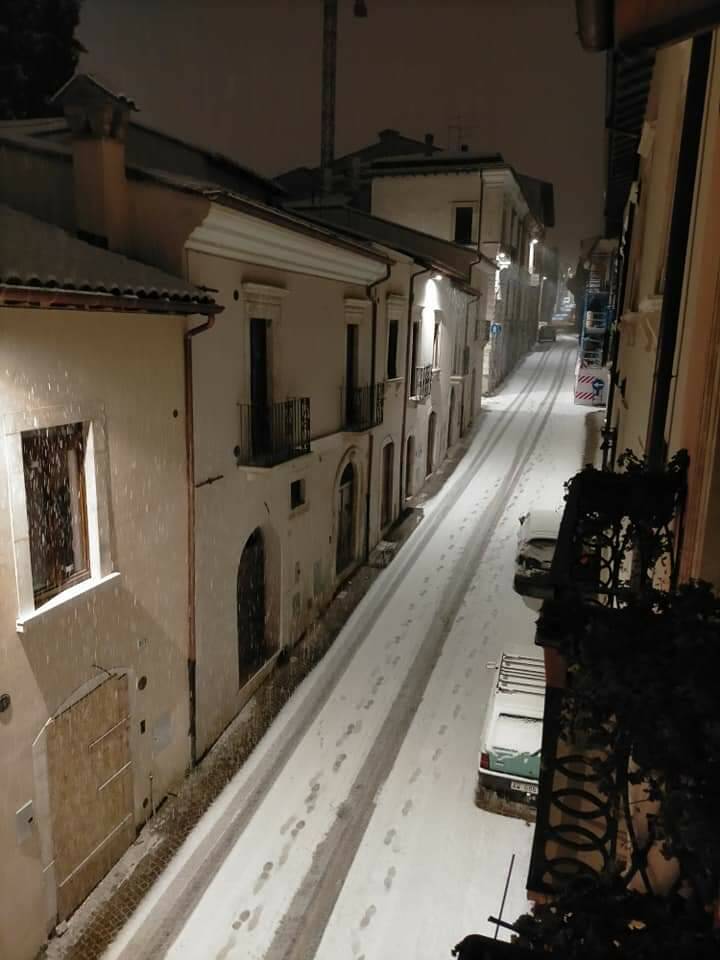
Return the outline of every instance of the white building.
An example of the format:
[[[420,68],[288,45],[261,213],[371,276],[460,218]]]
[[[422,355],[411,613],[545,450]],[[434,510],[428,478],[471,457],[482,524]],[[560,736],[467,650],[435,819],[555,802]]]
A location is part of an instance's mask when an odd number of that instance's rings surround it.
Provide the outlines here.
[[[88,244],[51,225],[0,205],[0,408],[3,430],[0,464],[0,744],[3,772],[0,788],[0,955],[5,960],[24,960],[36,956],[52,927],[71,913],[122,854],[161,799],[182,780],[190,762],[187,668],[188,556],[187,444],[183,344],[189,317],[217,312],[209,297],[182,280]]]
[[[373,165],[371,210],[373,214],[476,250],[495,263],[494,296],[487,298],[484,317],[488,330],[483,369],[483,392],[493,391],[536,340],[542,277],[538,272],[539,254],[546,227],[553,224],[552,185],[516,173],[499,155],[477,155],[461,151],[457,153],[445,152],[423,157],[413,156],[378,160]]]

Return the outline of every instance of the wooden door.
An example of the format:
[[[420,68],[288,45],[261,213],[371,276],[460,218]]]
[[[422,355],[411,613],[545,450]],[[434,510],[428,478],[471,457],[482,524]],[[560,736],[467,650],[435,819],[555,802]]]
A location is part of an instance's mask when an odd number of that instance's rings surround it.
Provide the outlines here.
[[[266,649],[265,624],[266,617],[265,602],[265,563],[263,535],[260,529],[256,529],[247,541],[242,553],[237,576],[237,620],[239,685],[242,686],[247,680],[265,661],[267,653]]]
[[[415,439],[412,435],[407,438],[406,455],[405,478],[405,495],[406,499],[412,496],[413,490],[414,463],[415,457]]]
[[[386,527],[391,522],[392,516],[393,488],[394,448],[394,444],[391,442],[385,445],[383,449],[382,478],[381,527]]]
[[[128,681],[126,675],[110,678],[52,720],[47,729],[47,751],[50,803],[57,884],[58,919],[65,920],[88,895],[116,862],[135,837],[132,766],[130,755]]]
[[[338,528],[336,559],[336,572],[340,573],[348,567],[353,559],[353,544],[354,498],[354,471],[352,465],[348,464],[345,468],[341,477],[338,495],[338,503],[337,530]]]
[[[436,423],[437,417],[435,412],[431,412],[428,421],[427,450],[426,453],[426,476],[430,475],[433,471],[434,465],[434,451],[435,443]]]

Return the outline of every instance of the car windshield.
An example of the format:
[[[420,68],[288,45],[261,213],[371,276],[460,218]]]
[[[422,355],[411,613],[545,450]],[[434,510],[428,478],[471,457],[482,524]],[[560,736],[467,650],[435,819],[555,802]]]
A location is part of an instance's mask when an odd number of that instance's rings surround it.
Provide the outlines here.
[[[509,714],[499,714],[492,737],[493,743],[488,751],[490,769],[504,774],[538,780],[540,767],[540,751],[542,739],[542,718],[517,716]]]

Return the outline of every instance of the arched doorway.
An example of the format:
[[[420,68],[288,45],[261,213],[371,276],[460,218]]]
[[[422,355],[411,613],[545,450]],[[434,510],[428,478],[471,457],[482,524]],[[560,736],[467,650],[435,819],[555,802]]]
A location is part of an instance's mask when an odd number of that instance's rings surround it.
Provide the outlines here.
[[[405,478],[405,499],[411,497],[413,493],[413,480],[415,452],[415,439],[412,435],[407,438],[406,453]]]
[[[428,476],[433,472],[434,464],[434,454],[437,414],[433,411],[430,415],[428,421],[427,451],[426,454],[426,476]]]
[[[355,498],[355,472],[352,464],[348,462],[341,475],[338,493],[337,510],[337,536],[336,559],[336,573],[340,574],[348,567],[354,558],[354,520]]]
[[[449,449],[453,442],[453,429],[455,414],[455,391],[452,387],[450,392],[449,407],[448,428],[447,437],[447,445]]]
[[[394,470],[394,442],[389,442],[383,447],[382,468],[382,489],[381,512],[381,527],[383,529],[389,525],[392,519],[393,490]]]
[[[242,553],[238,569],[237,582],[237,623],[238,647],[239,686],[243,685],[247,680],[263,663],[267,657],[266,628],[265,549],[262,532],[258,527],[251,535],[246,543]]]

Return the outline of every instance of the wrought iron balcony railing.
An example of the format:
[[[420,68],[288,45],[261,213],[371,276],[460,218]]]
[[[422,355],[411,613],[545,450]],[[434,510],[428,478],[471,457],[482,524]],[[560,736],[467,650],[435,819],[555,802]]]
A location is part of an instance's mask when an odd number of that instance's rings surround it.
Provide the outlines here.
[[[423,366],[418,366],[413,369],[410,388],[410,398],[418,400],[423,400],[430,396],[432,381],[432,364],[428,364]]]
[[[310,452],[310,401],[307,397],[290,399],[269,405],[239,404],[239,442],[234,451],[238,465],[271,467]]]
[[[382,423],[384,412],[384,383],[380,383],[352,389],[348,391],[344,388],[341,389],[343,425],[345,430],[352,431],[362,431],[370,429]]]
[[[687,458],[683,451],[663,470],[650,470],[632,457],[623,456],[626,473],[610,473],[587,468],[570,480],[550,576],[554,597],[544,603],[535,642],[546,648],[546,663],[585,644],[593,624],[601,621],[606,636],[624,628],[619,619],[643,597],[650,599],[676,586],[686,480]],[[573,877],[601,872],[618,857],[620,808],[626,788],[608,773],[607,758],[582,734],[571,733],[567,720],[573,704],[573,674],[567,688],[547,686],[536,824],[527,888],[537,893],[556,893]]]

